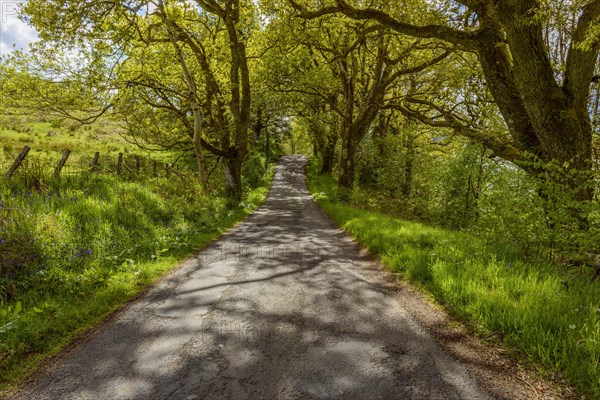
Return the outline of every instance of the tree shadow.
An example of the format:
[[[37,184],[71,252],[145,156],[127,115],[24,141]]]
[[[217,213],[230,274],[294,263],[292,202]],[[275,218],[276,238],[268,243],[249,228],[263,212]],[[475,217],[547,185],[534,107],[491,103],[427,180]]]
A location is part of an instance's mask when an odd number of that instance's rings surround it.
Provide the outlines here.
[[[320,399],[443,399],[486,398],[461,367],[439,348],[397,303],[393,295],[375,276],[370,258],[358,252],[356,245],[345,237],[315,205],[306,189],[303,173],[303,159],[288,157],[281,160],[268,201],[256,213],[201,253],[185,267],[172,274],[115,320],[108,323],[77,348],[65,355],[52,370],[32,378],[21,393],[22,398],[32,399],[45,398],[78,399],[94,398],[145,399],[257,399],[261,398]]]

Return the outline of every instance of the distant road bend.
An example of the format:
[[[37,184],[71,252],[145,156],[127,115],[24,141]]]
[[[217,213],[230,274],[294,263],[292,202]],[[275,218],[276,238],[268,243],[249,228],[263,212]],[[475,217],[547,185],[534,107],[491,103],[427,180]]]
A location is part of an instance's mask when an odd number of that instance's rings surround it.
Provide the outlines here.
[[[306,157],[289,155],[280,161],[268,200],[256,213],[167,277],[142,297],[64,355],[55,364],[33,377],[19,396],[23,399],[334,399],[487,399],[487,395],[468,375],[465,369],[442,349],[411,318],[391,290],[381,283],[381,273],[323,213],[313,201],[306,187],[304,171]]]

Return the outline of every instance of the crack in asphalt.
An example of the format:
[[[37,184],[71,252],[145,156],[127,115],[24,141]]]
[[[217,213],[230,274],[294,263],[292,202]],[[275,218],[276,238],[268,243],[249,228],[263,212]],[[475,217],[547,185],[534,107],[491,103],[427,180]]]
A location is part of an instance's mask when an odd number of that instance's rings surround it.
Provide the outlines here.
[[[372,262],[318,208],[306,188],[304,171],[307,160],[304,156],[288,156],[281,159],[267,200],[259,210],[181,268],[172,273],[120,315],[108,322],[80,346],[61,357],[53,367],[32,377],[18,395],[23,399],[350,399],[485,399],[489,396],[469,376],[464,367],[450,356],[413,320],[395,295],[390,282],[382,282]]]

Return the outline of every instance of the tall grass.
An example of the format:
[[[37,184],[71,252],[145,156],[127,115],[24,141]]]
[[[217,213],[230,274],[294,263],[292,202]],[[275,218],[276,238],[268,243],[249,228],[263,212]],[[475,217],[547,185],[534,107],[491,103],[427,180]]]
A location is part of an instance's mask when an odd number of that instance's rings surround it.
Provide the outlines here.
[[[0,388],[6,388],[32,369],[41,358],[57,351],[73,337],[112,311],[174,266],[185,257],[198,249],[245,216],[266,198],[271,172],[259,182],[258,189],[248,191],[242,204],[232,204],[217,192],[204,192],[196,182],[159,177],[136,182],[113,176],[94,174],[68,176],[57,179],[18,174],[15,179],[0,182],[0,334]]]
[[[600,284],[576,269],[571,269],[549,262],[524,259],[514,245],[486,242],[482,237],[407,221],[384,214],[355,207],[336,200],[335,183],[331,177],[318,175],[313,167],[310,178],[310,188],[322,207],[349,233],[380,259],[387,268],[418,285],[455,314],[464,317],[479,334],[486,336],[495,336],[512,348],[516,348],[529,360],[543,364],[548,370],[559,371],[588,396],[600,399]]]

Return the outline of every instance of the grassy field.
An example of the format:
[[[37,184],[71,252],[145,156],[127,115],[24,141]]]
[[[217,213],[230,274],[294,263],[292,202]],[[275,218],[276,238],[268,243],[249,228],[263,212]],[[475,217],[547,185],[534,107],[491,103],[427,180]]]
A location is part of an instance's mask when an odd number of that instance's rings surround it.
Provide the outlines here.
[[[472,328],[483,337],[494,337],[506,344],[509,349],[518,349],[517,355],[527,360],[544,365],[547,371],[557,371],[578,387],[589,398],[600,398],[600,284],[575,270],[542,261],[529,261],[521,257],[517,250],[509,245],[485,242],[481,237],[407,221],[384,214],[355,207],[336,200],[335,183],[331,177],[318,174],[318,170],[313,164],[309,179],[311,191],[323,209],[393,272],[417,285],[454,314],[467,321]]]
[[[96,152],[100,153],[100,169],[115,172],[119,152],[124,155],[125,170],[133,168],[134,164],[133,156],[140,156],[142,164],[142,171],[150,172],[152,168],[149,161],[157,161],[158,171],[163,171],[165,163],[171,163],[178,159],[178,167],[185,168],[185,162],[193,166],[193,160],[189,157],[179,158],[180,153],[173,151],[151,151],[143,149],[129,142],[118,133],[123,130],[115,122],[108,120],[101,120],[91,125],[83,125],[75,121],[63,120],[46,120],[42,118],[37,119],[30,116],[0,116],[0,173],[4,173],[26,144],[31,149],[21,169],[36,173],[43,171],[49,173],[54,169],[64,150],[70,150],[71,153],[63,171],[63,175],[78,173],[88,168]],[[208,156],[209,163],[213,157]]]
[[[56,178],[46,175],[36,175],[25,169],[10,180],[0,179],[0,393],[11,388],[24,376],[34,370],[40,360],[59,351],[74,338],[112,312],[181,262],[252,212],[266,197],[273,172],[271,167],[259,182],[254,179],[254,186],[246,188],[244,199],[241,203],[230,203],[218,190],[203,190],[195,179],[183,179],[178,176],[147,176],[134,179],[108,174],[71,174]],[[46,132],[52,127],[43,122],[33,122],[19,127],[23,131],[7,130],[6,125],[1,132],[4,155],[26,143],[37,150],[30,153],[33,159],[52,157],[64,148],[86,153],[136,150],[116,136],[108,134],[106,138],[83,137],[79,126],[72,137],[65,128],[50,136]]]
[[[86,156],[91,158],[95,150],[105,154],[115,154],[119,152],[138,152],[139,150],[117,134],[119,127],[111,121],[105,121],[92,125],[82,125],[73,121],[53,121],[35,120],[30,117],[20,116],[0,116],[0,137],[2,138],[0,148],[0,162],[11,162],[25,144],[32,148],[30,156],[38,160],[54,159],[64,150],[72,150],[74,156]]]

